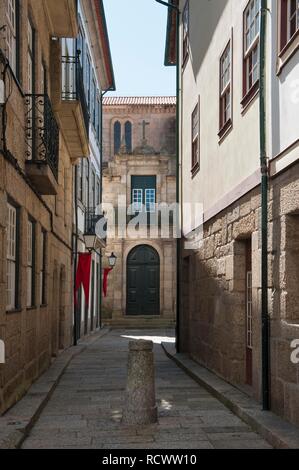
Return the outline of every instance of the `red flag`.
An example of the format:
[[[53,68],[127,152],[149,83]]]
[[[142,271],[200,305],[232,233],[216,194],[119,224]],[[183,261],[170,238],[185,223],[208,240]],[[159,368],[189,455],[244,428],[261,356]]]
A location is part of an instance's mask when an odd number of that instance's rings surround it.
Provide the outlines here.
[[[84,294],[85,292],[86,305],[89,305],[90,278],[91,272],[91,265],[92,255],[89,253],[80,253],[79,256],[78,266],[77,270],[75,288],[74,297],[75,295],[75,305],[77,305],[77,292],[82,283],[83,284]]]
[[[104,297],[107,297],[108,279],[108,277],[109,273],[114,269],[112,268],[106,268],[104,269],[103,284],[103,289]]]

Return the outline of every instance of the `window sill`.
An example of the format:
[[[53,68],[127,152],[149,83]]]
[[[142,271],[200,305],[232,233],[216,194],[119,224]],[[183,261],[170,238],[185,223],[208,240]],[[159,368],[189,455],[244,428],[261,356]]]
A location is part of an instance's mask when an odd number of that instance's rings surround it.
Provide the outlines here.
[[[198,173],[200,171],[200,167],[199,163],[196,163],[191,170],[191,175],[192,179],[195,178],[195,177]]]
[[[244,113],[254,100],[258,94],[259,92],[259,79],[251,88],[248,92],[244,97],[241,102],[242,109],[242,113]]]
[[[219,144],[224,140],[231,130],[233,126],[232,119],[229,119],[222,127],[219,131],[218,135],[219,139]]]
[[[277,74],[278,75],[281,73],[284,67],[289,61],[297,51],[299,48],[299,30],[297,30],[297,31],[294,35],[287,43],[282,49],[278,55]]]
[[[21,308],[17,308],[17,309],[10,310],[6,310],[6,314],[9,315],[18,314],[22,313],[22,309]]]

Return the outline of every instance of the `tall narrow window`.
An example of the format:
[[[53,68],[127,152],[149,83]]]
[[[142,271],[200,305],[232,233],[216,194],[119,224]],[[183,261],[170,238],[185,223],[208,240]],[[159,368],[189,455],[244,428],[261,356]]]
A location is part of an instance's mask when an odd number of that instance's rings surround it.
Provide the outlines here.
[[[132,194],[132,198],[133,208],[134,212],[140,212],[142,211],[143,199],[143,191],[142,189],[134,188]]]
[[[96,128],[96,82],[93,74],[91,84],[91,97],[90,110],[91,122],[95,130]]]
[[[16,208],[12,205],[8,203],[8,213],[7,236],[7,299],[6,301],[7,311],[13,310],[17,308],[17,286],[18,282],[17,275],[17,267],[18,245],[17,235],[18,219],[18,212]]]
[[[96,182],[96,177],[94,171],[92,173],[92,207],[95,208],[96,206],[96,186],[95,188]]]
[[[116,121],[114,125],[114,153],[116,156],[119,152],[121,144],[121,125],[119,121]]]
[[[90,200],[89,195],[89,160],[85,160],[85,196],[85,206],[88,207],[89,207],[89,202],[90,204],[89,198]]]
[[[281,29],[280,50],[284,49],[285,46],[294,39],[299,29],[299,0],[280,0],[280,15]]]
[[[231,43],[229,42],[220,60],[220,131],[229,125],[231,121],[231,59]]]
[[[259,79],[259,47],[260,25],[260,0],[251,0],[244,13],[244,47],[243,70],[243,96],[251,98],[251,92],[254,92],[258,85]]]
[[[28,74],[28,91],[29,95],[34,93],[35,74],[34,41],[34,30],[29,20],[28,21],[28,36],[27,34],[28,42],[27,56]]]
[[[152,213],[155,212],[156,202],[156,190],[154,189],[146,189],[145,192],[145,204],[146,212]]]
[[[6,17],[7,21],[6,36],[6,55],[8,59],[11,69],[18,78],[18,50],[19,20],[19,0],[6,0]]]
[[[46,233],[43,229],[41,232],[40,253],[41,258],[40,283],[40,305],[45,305],[46,303]]]
[[[200,153],[199,146],[199,137],[200,117],[199,104],[197,104],[192,114],[192,119],[191,117],[192,125],[192,156],[191,167],[192,173],[195,173],[199,168],[199,157]]]
[[[98,180],[97,185],[97,195],[96,197],[97,201],[97,205],[100,205],[100,183]]]
[[[83,160],[82,158],[78,167],[78,198],[82,203],[83,201]]]
[[[131,153],[132,151],[132,126],[131,122],[127,121],[125,124],[125,131],[126,149],[127,153]]]
[[[32,220],[28,220],[27,225],[27,308],[33,307],[34,303],[34,274],[35,276],[34,269],[34,261],[35,255],[34,257],[35,241],[35,224]]]
[[[186,3],[183,12],[183,63],[184,65],[187,60],[189,55],[189,0],[186,0]]]
[[[95,126],[96,136],[99,143],[100,140],[100,101],[98,96],[97,95],[96,103],[95,120]]]

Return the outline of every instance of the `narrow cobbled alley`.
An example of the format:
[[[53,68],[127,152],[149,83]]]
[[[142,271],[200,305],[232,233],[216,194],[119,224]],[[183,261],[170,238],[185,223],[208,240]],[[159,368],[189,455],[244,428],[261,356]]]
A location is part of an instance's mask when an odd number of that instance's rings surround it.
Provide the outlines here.
[[[23,445],[24,449],[54,448],[77,449],[190,449],[234,448],[264,449],[270,447],[265,441],[216,399],[190,378],[166,356],[161,346],[161,342],[173,342],[174,338],[171,331],[127,331],[114,330],[92,343],[80,354],[75,357],[70,363],[48,403]],[[125,427],[121,422],[126,382],[128,343],[131,338],[148,338],[155,342],[156,384],[159,409],[159,424],[147,427]]]

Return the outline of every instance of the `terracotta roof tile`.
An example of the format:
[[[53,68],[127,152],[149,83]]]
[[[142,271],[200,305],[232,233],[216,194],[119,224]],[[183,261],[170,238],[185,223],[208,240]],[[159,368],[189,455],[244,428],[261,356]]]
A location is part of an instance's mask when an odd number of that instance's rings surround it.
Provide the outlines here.
[[[106,106],[130,105],[153,106],[163,106],[172,105],[172,106],[176,105],[176,96],[157,96],[153,97],[149,96],[145,97],[120,97],[114,96],[116,97],[104,97],[103,104]]]

